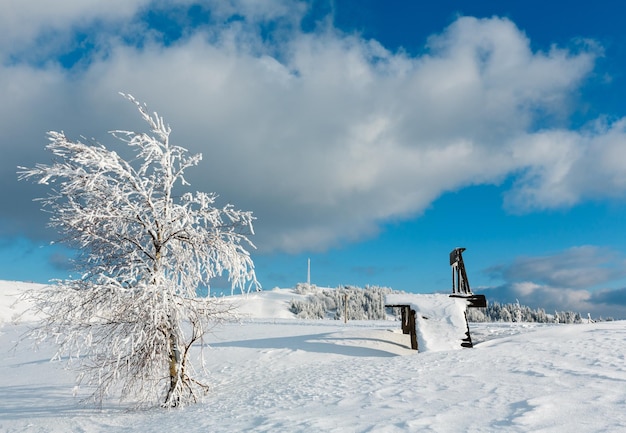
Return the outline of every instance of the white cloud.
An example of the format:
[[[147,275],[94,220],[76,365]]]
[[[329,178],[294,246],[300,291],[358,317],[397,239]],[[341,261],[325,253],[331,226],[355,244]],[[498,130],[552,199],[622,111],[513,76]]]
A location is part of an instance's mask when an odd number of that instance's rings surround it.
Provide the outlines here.
[[[626,318],[626,291],[622,288],[607,288],[606,285],[614,284],[626,275],[625,267],[626,261],[621,254],[610,249],[587,245],[568,249],[552,255],[532,257],[521,257],[508,264],[495,267],[486,271],[493,276],[504,281],[499,287],[478,289],[489,298],[503,302],[515,302],[516,299],[525,305],[544,308],[549,312],[556,310],[589,313],[596,317],[600,315]]]
[[[540,132],[521,137],[515,147],[516,151],[514,156],[526,170],[519,178],[514,188],[509,193],[505,201],[511,210],[524,211],[540,209],[568,207],[585,200],[609,197],[623,199],[626,191],[626,168],[622,162],[626,156],[626,117],[613,122],[598,122],[586,130],[580,131],[554,130]]]
[[[5,59],[16,55],[20,57],[25,56],[32,58],[32,54],[24,51],[35,51],[40,55],[44,54],[40,49],[41,44],[49,49],[57,44],[65,44],[69,42],[73,31],[78,28],[87,29],[89,25],[97,25],[128,22],[138,9],[149,4],[151,0],[65,0],[61,2],[42,0],[4,0],[0,17],[0,27],[4,36],[0,39],[0,52]]]
[[[514,303],[519,301],[521,305],[526,305],[532,308],[543,308],[548,314],[557,311],[571,311],[580,313],[584,318],[588,312],[595,319],[600,317],[622,319],[626,317],[626,305],[624,293],[625,289],[606,289],[595,292],[583,289],[576,289],[538,284],[531,282],[520,282],[489,289],[481,290],[480,293],[485,294],[489,302],[497,301],[503,303]]]
[[[593,67],[596,53],[592,48],[575,52],[555,48],[546,53],[531,52],[528,37],[506,19],[478,19],[463,17],[429,40],[428,53],[417,57],[388,51],[377,42],[342,33],[328,25],[315,33],[303,33],[291,24],[279,30],[287,33],[270,46],[254,26],[232,23],[200,28],[168,47],[146,39],[141,47],[128,45],[112,34],[98,35],[99,39],[109,38],[106,51],[93,53],[92,61],[79,70],[63,70],[51,64],[0,67],[0,88],[8,97],[0,108],[4,114],[13,113],[16,125],[0,119],[0,126],[9,132],[5,146],[16,155],[9,166],[1,163],[0,177],[14,179],[15,165],[32,165],[39,160],[46,129],[63,129],[69,134],[101,137],[104,130],[138,127],[134,113],[115,92],[125,91],[146,102],[172,125],[176,142],[204,155],[202,165],[188,177],[195,189],[215,191],[239,207],[254,210],[258,217],[256,242],[261,249],[295,251],[316,249],[373,234],[381,221],[418,214],[443,192],[481,183],[497,183],[510,174],[525,170],[510,202],[523,209],[552,204],[572,204],[591,193],[589,184],[575,183],[571,170],[587,163],[583,156],[594,150],[597,173],[607,168],[613,174],[594,184],[594,194],[609,182],[615,196],[625,188],[623,170],[614,160],[621,123],[588,133],[559,130],[536,131],[536,123],[550,117],[557,124],[571,111],[570,100]],[[287,17],[293,21],[302,17],[304,5],[287,2],[249,2],[223,3],[220,14],[240,8],[249,21]],[[72,24],[82,19],[115,19],[119,26],[131,20],[143,3],[138,1],[113,13],[103,6],[88,9],[70,3],[48,22]],[[12,12],[13,17],[28,15],[26,29],[10,28],[11,38],[22,42],[46,28],[47,21],[24,9]],[[18,198],[18,208],[34,209],[25,198]],[[2,201],[16,199],[4,191]]]
[[[551,255],[530,257],[519,257],[510,264],[505,266],[498,266],[488,269],[487,272],[498,278],[501,278],[509,282],[520,283],[531,281],[537,283],[554,287],[593,288],[619,278],[626,276],[625,261],[621,254],[608,248],[587,245],[574,247]]]

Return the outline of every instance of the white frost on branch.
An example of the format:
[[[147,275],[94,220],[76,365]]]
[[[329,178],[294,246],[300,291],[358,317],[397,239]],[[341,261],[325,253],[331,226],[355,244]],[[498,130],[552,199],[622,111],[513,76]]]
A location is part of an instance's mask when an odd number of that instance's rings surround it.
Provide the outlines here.
[[[179,197],[173,195],[174,188],[188,185],[184,178],[185,170],[201,162],[201,154],[189,156],[187,150],[169,143],[171,129],[156,113],[152,115],[130,95],[122,95],[138,107],[141,117],[149,124],[150,134],[127,131],[111,131],[112,135],[127,144],[135,153],[135,159],[128,161],[99,144],[88,144],[68,139],[63,132],[49,132],[48,148],[56,158],[52,165],[39,164],[31,169],[20,167],[19,179],[36,179],[39,184],[56,184],[58,188],[45,198],[39,199],[51,214],[50,225],[59,231],[66,243],[80,252],[75,265],[83,274],[81,279],[60,281],[43,291],[34,291],[29,294],[47,319],[31,334],[40,340],[54,338],[59,345],[59,356],[80,357],[81,378],[95,387],[94,397],[99,401],[111,392],[113,385],[120,383],[122,396],[136,395],[140,401],[153,400],[159,389],[165,390],[164,405],[171,406],[196,401],[199,392],[207,387],[191,377],[191,366],[188,362],[191,345],[201,340],[210,326],[228,316],[230,311],[214,298],[197,296],[199,286],[210,287],[211,278],[226,274],[231,282],[231,290],[239,289],[243,292],[259,287],[247,247],[255,247],[249,239],[254,218],[251,212],[237,210],[231,205],[215,208],[216,194],[186,192]]]

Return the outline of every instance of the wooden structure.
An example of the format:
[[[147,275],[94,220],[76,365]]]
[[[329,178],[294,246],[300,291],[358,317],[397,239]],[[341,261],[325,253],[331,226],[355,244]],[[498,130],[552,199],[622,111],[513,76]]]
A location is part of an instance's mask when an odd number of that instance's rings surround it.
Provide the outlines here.
[[[465,329],[464,336],[460,336],[460,343],[461,347],[473,347],[466,312],[466,308],[483,308],[487,306],[487,302],[485,296],[472,293],[467,276],[462,256],[462,253],[466,248],[455,248],[450,254],[450,263],[452,270],[452,293],[448,298],[459,298],[460,307],[456,307],[457,309],[462,308],[463,316],[458,320],[464,320]],[[417,335],[418,331],[416,323],[416,310],[424,310],[419,307],[420,300],[415,300],[418,295],[407,295],[406,296],[398,295],[394,295],[387,297],[393,301],[384,305],[387,307],[400,308],[401,320],[402,333],[410,335],[411,347],[414,350],[419,350]],[[444,295],[424,295],[424,302],[432,299],[425,296],[446,296]],[[421,314],[420,319],[429,321],[429,317]],[[459,341],[459,337],[455,337],[456,341]]]
[[[401,312],[401,328],[404,334],[409,334],[411,343],[411,349],[415,350],[419,350],[418,345],[416,323],[416,319],[415,317],[416,313],[414,309],[412,309],[410,304],[388,304],[390,305],[385,305],[386,307],[399,308]]]
[[[455,248],[450,254],[450,264],[452,271],[452,293],[451,297],[457,297],[466,299],[468,303],[468,307],[481,308],[485,308],[487,305],[486,299],[484,295],[477,295],[472,293],[467,276],[462,256],[462,252],[466,250],[466,248]]]
[[[450,264],[452,272],[452,294],[471,294],[471,291],[464,264],[462,257],[462,252],[466,250],[465,248],[455,248],[450,254]]]

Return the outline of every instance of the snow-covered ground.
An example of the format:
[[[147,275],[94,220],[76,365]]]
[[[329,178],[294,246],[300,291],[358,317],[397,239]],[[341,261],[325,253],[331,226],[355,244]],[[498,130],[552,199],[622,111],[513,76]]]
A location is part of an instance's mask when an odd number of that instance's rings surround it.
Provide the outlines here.
[[[626,321],[577,325],[475,324],[471,327],[475,348],[417,353],[409,349],[408,336],[399,333],[399,321],[366,322],[308,321],[294,319],[287,309],[290,299],[299,297],[288,290],[267,291],[236,299],[245,315],[241,322],[218,327],[209,337],[210,348],[206,353],[211,391],[202,404],[179,409],[134,410],[110,400],[102,409],[81,405],[73,393],[73,375],[57,363],[48,362],[53,350],[46,346],[35,352],[27,343],[11,349],[28,323],[13,323],[11,319],[23,306],[10,306],[24,284],[0,282],[0,346],[4,352],[0,360],[0,432],[275,432],[538,432],[585,432],[626,431]]]

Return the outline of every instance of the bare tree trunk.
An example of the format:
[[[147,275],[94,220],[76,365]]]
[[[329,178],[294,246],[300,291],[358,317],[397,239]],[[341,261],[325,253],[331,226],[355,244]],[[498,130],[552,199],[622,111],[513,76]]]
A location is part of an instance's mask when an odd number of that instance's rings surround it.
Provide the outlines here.
[[[169,387],[164,404],[164,406],[173,407],[177,406],[179,402],[179,396],[176,396],[177,392],[183,384],[181,383],[182,377],[182,364],[180,347],[172,320],[170,316],[169,356],[169,370],[170,382]]]

